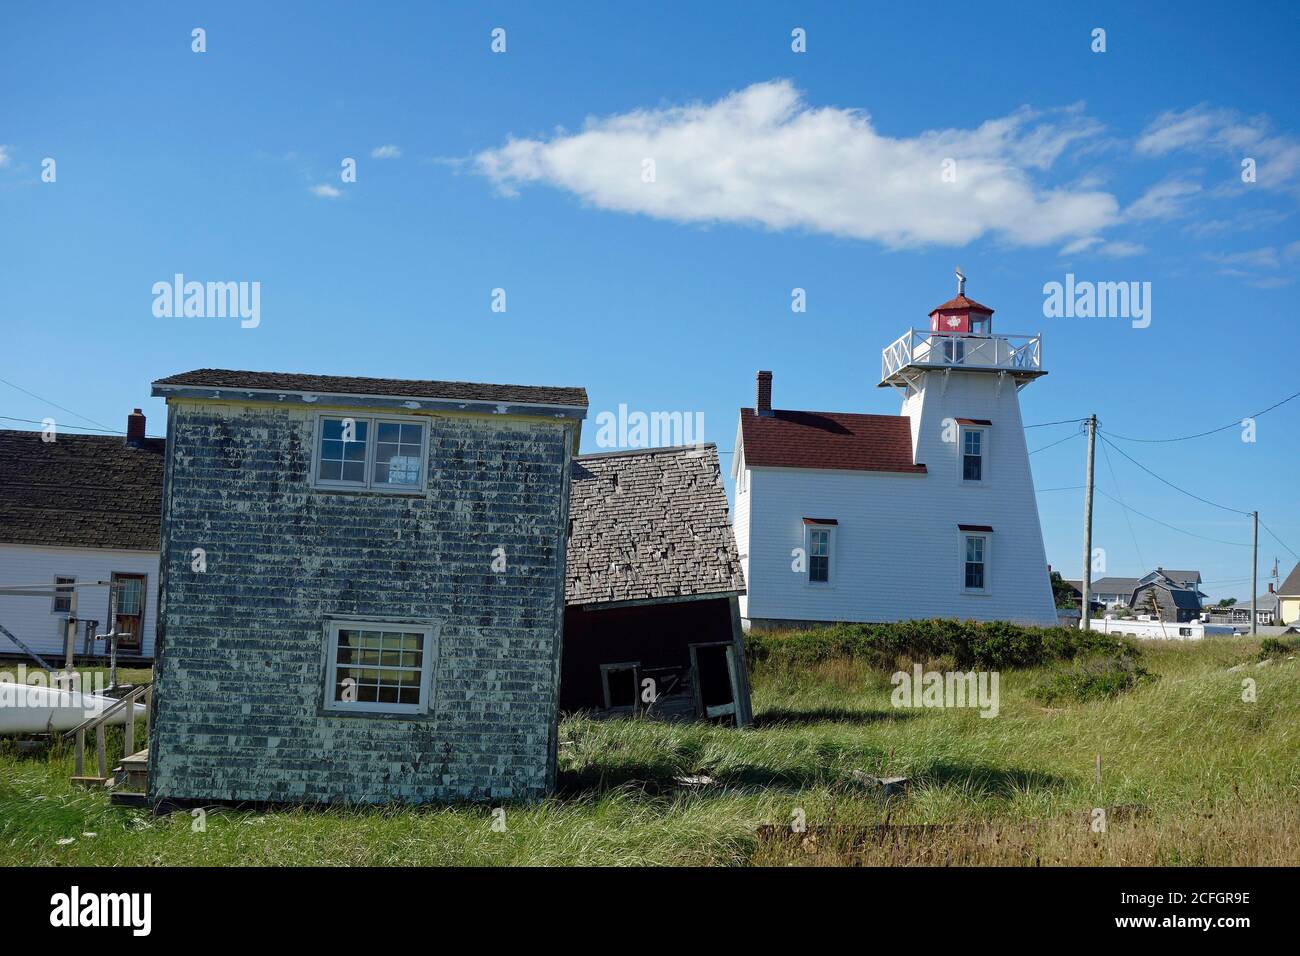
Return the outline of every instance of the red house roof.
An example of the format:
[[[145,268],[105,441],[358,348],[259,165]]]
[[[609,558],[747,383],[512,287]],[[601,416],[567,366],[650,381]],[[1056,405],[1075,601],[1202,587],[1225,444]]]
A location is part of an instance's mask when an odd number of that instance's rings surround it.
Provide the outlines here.
[[[992,314],[994,310],[968,298],[964,294],[960,294],[954,298],[932,309],[929,315],[941,311],[957,310],[968,311],[980,311]]]
[[[745,462],[750,466],[856,470],[907,473],[926,473],[926,465],[913,463],[910,420],[902,416],[784,410],[774,410],[771,416],[759,416],[753,408],[741,408],[740,415]]]

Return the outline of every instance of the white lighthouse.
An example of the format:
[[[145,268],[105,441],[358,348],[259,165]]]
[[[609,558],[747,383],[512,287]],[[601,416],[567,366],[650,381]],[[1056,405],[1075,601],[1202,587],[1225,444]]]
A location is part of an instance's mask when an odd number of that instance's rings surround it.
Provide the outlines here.
[[[911,329],[883,350],[881,385],[903,393],[900,416],[782,409],[773,405],[773,373],[758,372],[755,407],[741,409],[733,467],[736,484],[734,526],[748,591],[739,604],[746,626],[783,627],[803,623],[839,621],[866,622],[937,618],[1051,625],[1057,622],[1018,398],[1019,390],[1043,374],[1040,335],[994,335],[991,309],[967,297],[959,269],[957,296],[930,311],[928,328]]]
[[[974,609],[985,603],[993,617],[1045,624],[1057,623],[1018,396],[1020,390],[1043,375],[1041,334],[994,334],[992,320],[994,310],[965,296],[966,277],[957,269],[957,296],[929,311],[929,329],[911,329],[882,351],[882,387],[894,387],[902,393],[901,413],[910,420],[914,461],[927,464],[927,481],[946,515],[957,516],[962,596],[983,600],[961,601],[971,617],[984,618]]]

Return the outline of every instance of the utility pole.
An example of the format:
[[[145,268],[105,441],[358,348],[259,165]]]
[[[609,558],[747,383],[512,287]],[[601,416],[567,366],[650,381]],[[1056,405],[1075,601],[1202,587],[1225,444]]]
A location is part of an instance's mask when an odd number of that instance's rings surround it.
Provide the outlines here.
[[[1251,634],[1255,635],[1257,631],[1257,580],[1258,558],[1258,510],[1252,512],[1253,535],[1252,540],[1252,565],[1251,588]]]
[[[1090,631],[1091,569],[1091,558],[1095,439],[1097,419],[1094,413],[1086,421],[1088,440],[1084,511],[1083,565],[1082,572],[1082,604],[1081,625],[1083,630]]]

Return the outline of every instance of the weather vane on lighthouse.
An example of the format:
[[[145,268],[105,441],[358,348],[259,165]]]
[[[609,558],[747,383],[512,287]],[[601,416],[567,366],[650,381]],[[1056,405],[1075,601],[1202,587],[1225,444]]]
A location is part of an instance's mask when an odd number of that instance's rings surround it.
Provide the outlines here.
[[[958,265],[955,270],[955,274],[958,282],[957,289],[957,295],[964,295],[964,290],[966,278]]]

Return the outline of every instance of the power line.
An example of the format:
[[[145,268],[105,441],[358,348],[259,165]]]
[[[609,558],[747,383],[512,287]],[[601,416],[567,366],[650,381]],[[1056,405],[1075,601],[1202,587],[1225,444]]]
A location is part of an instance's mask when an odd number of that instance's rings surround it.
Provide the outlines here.
[[[1052,488],[1036,489],[1036,493],[1043,493],[1070,490],[1078,490],[1083,488],[1083,485],[1079,485],[1075,486],[1061,486]]]
[[[1117,495],[1121,499],[1119,503],[1124,510],[1125,520],[1140,563],[1145,567],[1146,563],[1132,525],[1127,506],[1122,501],[1122,493],[1104,442],[1102,448],[1104,457]]]
[[[1170,529],[1186,535],[1215,543],[1233,546],[1250,548],[1252,544],[1241,542],[1234,542],[1213,538],[1195,533],[1155,518],[1128,505],[1100,489],[1095,489],[1101,494],[1114,502],[1124,509]]]
[[[1037,454],[1039,452],[1044,451],[1067,441],[1080,437],[1084,433],[1080,432],[1076,432],[1059,440],[1029,452],[1029,455]]]
[[[1261,521],[1259,521],[1259,525],[1265,529],[1274,539],[1294,557],[1300,560],[1300,554],[1298,554],[1292,549],[1273,532]]]
[[[1041,423],[1022,426],[1027,429],[1029,428],[1046,427],[1056,425],[1082,422],[1088,420],[1085,418],[1079,418],[1079,419],[1056,421],[1056,422]]]
[[[1149,439],[1128,437],[1106,432],[1110,437],[1127,441],[1145,443],[1165,443],[1183,441],[1203,437],[1233,428],[1240,427],[1242,419],[1240,419],[1223,426],[1195,434],[1172,438],[1156,439]],[[1300,396],[1300,390],[1265,409],[1245,418],[1257,418],[1278,407],[1287,403]]]
[[[0,378],[0,382],[43,402],[102,428],[107,428],[104,424],[42,397],[30,391],[4,379]]]
[[[64,423],[56,425],[58,430],[75,429],[83,431],[92,431],[105,433],[118,436],[124,436],[128,433],[119,430]],[[45,425],[43,421],[33,420],[8,416],[0,416],[1,420],[40,425]],[[158,438],[163,438],[166,436],[156,435],[150,435],[145,437]]]
[[[1112,447],[1119,453],[1148,474],[1170,487],[1187,496],[1225,511],[1246,516],[1251,516],[1252,512],[1244,511],[1214,502],[1186,490],[1155,473],[1134,459],[1120,448],[1114,445],[1107,439],[1103,437],[1103,443]]]

